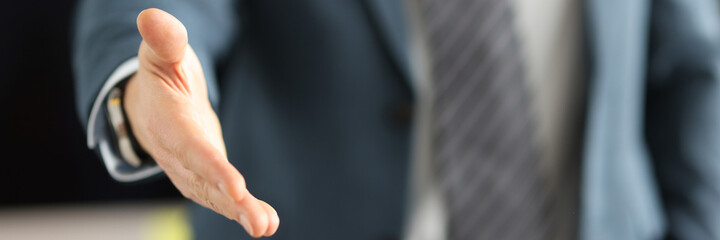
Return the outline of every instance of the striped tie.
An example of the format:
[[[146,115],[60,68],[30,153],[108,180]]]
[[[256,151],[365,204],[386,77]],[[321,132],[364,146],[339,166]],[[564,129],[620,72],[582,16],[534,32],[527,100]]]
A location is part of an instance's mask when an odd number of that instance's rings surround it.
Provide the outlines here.
[[[508,0],[421,0],[421,11],[429,39],[429,47],[432,59],[434,89],[436,93],[434,128],[434,156],[439,178],[447,196],[449,222],[448,239],[543,239],[549,228],[545,211],[546,193],[541,191],[539,157],[533,145],[533,127],[530,116],[528,95],[525,88],[521,60],[513,25],[513,17]]]

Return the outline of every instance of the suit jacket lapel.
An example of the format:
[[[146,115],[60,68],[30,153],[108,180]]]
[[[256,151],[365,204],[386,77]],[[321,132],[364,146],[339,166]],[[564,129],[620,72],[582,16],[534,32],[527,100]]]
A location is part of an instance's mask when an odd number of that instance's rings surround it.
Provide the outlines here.
[[[409,58],[407,46],[406,16],[404,10],[403,0],[361,0],[369,16],[372,24],[376,30],[376,34],[380,37],[387,53],[399,71],[401,75],[406,81],[410,81]],[[407,82],[412,86],[412,82]]]
[[[648,16],[651,5],[651,0],[587,0],[587,23],[590,39],[589,51],[591,66],[589,87],[587,121],[582,179],[582,211],[579,238],[585,240],[618,239],[654,239],[663,234],[665,222],[657,186],[644,141],[643,123],[647,49]]]

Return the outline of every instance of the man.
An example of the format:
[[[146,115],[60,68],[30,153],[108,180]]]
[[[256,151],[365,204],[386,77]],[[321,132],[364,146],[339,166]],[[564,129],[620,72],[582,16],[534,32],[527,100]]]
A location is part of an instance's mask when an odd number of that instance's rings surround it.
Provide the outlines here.
[[[87,121],[89,146],[98,149],[112,176],[121,181],[136,181],[163,171],[184,196],[205,207],[191,207],[194,235],[199,239],[236,238],[243,230],[253,237],[273,235],[282,239],[369,239],[405,237],[412,239],[503,239],[539,239],[553,234],[571,238],[573,201],[551,214],[548,205],[558,199],[573,199],[572,185],[560,185],[575,182],[553,177],[554,189],[543,185],[549,173],[562,172],[563,162],[552,164],[551,171],[539,172],[540,153],[536,151],[523,71],[512,11],[532,4],[512,5],[510,1],[496,0],[445,3],[429,1],[364,1],[85,1],[80,5],[75,48],[78,96],[81,120]],[[568,67],[556,78],[571,81],[577,68]],[[558,59],[564,67],[576,58]],[[578,6],[560,0],[556,6]],[[538,85],[565,86],[558,82]],[[555,23],[553,27],[564,30],[563,24]],[[460,67],[458,76],[449,70]],[[521,25],[535,20],[525,17]],[[238,222],[226,221],[216,213]]]
[[[245,1],[234,4],[229,1],[87,1],[81,5],[76,46],[80,117],[88,124],[88,143],[98,148],[112,175],[122,181],[138,180],[164,170],[184,196],[237,222],[251,235],[284,238],[370,239],[399,237],[406,223],[406,238],[495,239],[524,239],[558,235],[572,238],[573,201],[557,204],[572,195],[572,178],[560,178],[563,162],[546,165],[540,173],[532,144],[517,139],[532,138],[526,113],[529,102],[522,91],[519,60],[509,9],[530,9],[498,0],[461,2],[415,1],[405,5],[397,1]],[[593,59],[587,151],[584,168],[580,237],[587,239],[717,238],[713,229],[717,183],[707,150],[702,143],[682,151],[672,144],[675,135],[652,130],[649,151],[659,163],[657,184],[643,145],[641,120],[645,57],[653,56],[648,74],[653,94],[648,96],[648,114],[661,117],[645,119],[649,129],[674,129],[693,141],[714,143],[715,135],[706,135],[679,122],[712,130],[714,98],[714,84],[678,95],[667,90],[668,66],[692,67],[690,73],[711,73],[713,54],[675,50],[688,45],[712,50],[708,25],[718,18],[714,1],[613,1],[591,0],[588,5]],[[194,232],[199,239],[231,238],[240,235],[239,227],[202,208],[192,207]],[[518,33],[528,42],[529,75],[554,76],[537,73],[548,60],[533,51],[562,48],[533,48],[532,24],[525,23]],[[667,95],[696,107],[677,121],[657,121],[675,113],[658,97]],[[654,45],[645,53],[647,25],[675,18],[673,28],[652,25]],[[539,93],[540,105],[548,105],[547,90],[543,81],[531,87]],[[540,134],[548,131],[548,115],[541,115]],[[540,174],[550,179],[549,187],[538,186]],[[678,29],[685,29],[687,38],[673,39]],[[139,11],[154,6],[174,14],[180,21],[160,10]],[[559,68],[560,78],[571,79],[568,69]],[[692,178],[678,182],[678,168]],[[698,59],[698,64],[685,64],[677,59]],[[142,161],[143,148],[155,161]],[[670,197],[662,203],[655,189]],[[581,66],[566,59],[560,66]],[[693,74],[691,79],[706,79],[707,74]],[[215,113],[216,109],[223,124],[222,135]],[[458,116],[477,120],[463,122]],[[566,87],[565,93],[579,90]]]

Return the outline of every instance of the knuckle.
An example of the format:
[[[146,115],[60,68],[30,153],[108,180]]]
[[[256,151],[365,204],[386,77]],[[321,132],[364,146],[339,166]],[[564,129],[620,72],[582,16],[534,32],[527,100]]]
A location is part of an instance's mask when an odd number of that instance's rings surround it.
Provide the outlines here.
[[[191,188],[193,191],[195,196],[202,200],[202,202],[206,204],[206,205],[210,205],[211,202],[209,198],[211,189],[212,188],[210,184],[197,174],[193,173],[189,176],[188,180],[188,184]]]
[[[173,156],[183,167],[187,168],[189,167],[187,161],[188,156],[186,151],[184,150],[186,149],[183,143],[179,142],[175,142],[170,145],[169,150],[170,152]]]
[[[206,181],[203,181],[198,184],[199,187],[198,190],[203,196],[209,196],[209,193],[211,189],[209,185]]]
[[[204,199],[207,197],[207,193],[208,193],[204,186],[205,185],[199,175],[193,173],[188,176],[187,180],[187,184],[191,190],[193,195],[197,197],[197,198]]]
[[[187,183],[194,191],[198,191],[200,189],[201,181],[202,181],[198,175],[194,173],[190,173],[187,179]]]

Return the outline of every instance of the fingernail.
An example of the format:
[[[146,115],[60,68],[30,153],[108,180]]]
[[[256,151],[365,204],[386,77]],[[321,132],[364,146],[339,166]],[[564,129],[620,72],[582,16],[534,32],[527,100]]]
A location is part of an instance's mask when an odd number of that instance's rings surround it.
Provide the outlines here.
[[[240,223],[247,232],[249,235],[254,236],[252,227],[246,215],[245,214],[241,214],[239,218]]]

